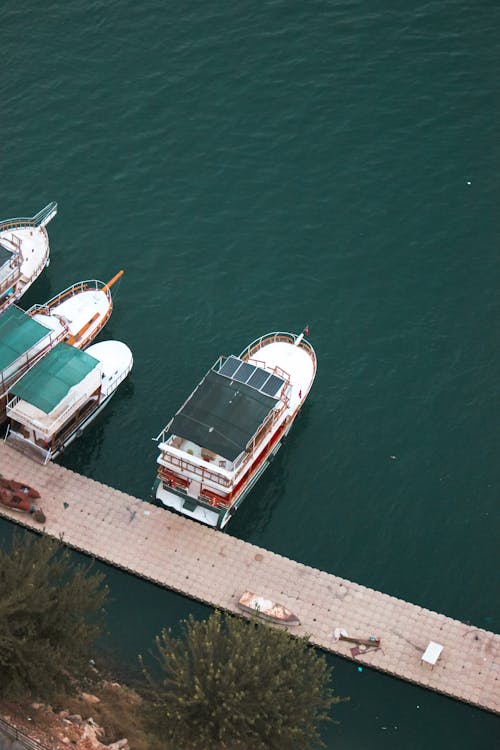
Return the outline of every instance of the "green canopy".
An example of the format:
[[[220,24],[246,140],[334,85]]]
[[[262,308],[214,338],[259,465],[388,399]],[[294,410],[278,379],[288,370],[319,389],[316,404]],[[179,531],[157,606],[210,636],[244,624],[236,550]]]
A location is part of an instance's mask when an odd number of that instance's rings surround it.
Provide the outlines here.
[[[56,407],[67,394],[71,388],[81,382],[100,362],[87,353],[67,344],[60,343],[14,385],[9,391],[47,414]]]
[[[50,333],[50,329],[34,320],[19,308],[12,306],[0,315],[0,371],[5,369]]]

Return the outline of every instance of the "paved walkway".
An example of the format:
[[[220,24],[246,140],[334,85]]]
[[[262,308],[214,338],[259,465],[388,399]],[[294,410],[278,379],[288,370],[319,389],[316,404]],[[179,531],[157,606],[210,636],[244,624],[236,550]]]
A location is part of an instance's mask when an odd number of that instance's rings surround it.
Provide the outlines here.
[[[42,494],[42,507],[47,517],[45,532],[58,538],[62,533],[66,544],[162,586],[228,611],[238,612],[237,601],[243,590],[249,589],[288,606],[302,621],[294,633],[310,635],[311,642],[326,650],[403,679],[493,712],[500,713],[500,635],[483,630],[296,562],[174,514],[53,464],[43,467],[0,442],[0,471],[5,477],[17,479],[33,486]],[[333,633],[336,627],[343,627],[350,636],[366,637],[373,635],[381,638],[381,649],[352,654],[355,644],[334,640]],[[435,666],[421,662],[421,656],[431,640],[443,645],[443,650]],[[0,514],[31,528],[40,528],[29,515],[16,513],[0,506]]]

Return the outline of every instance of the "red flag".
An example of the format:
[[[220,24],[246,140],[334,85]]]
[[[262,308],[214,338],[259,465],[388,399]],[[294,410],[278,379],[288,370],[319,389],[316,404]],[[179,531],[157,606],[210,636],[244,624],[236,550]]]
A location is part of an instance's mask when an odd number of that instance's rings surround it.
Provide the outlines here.
[[[309,327],[307,324],[304,330],[305,337],[306,336],[310,335],[309,334]]]

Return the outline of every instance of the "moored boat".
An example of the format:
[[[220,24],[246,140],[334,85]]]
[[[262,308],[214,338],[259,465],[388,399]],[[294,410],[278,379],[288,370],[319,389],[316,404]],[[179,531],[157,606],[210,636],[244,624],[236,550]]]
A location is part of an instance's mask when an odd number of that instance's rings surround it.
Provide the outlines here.
[[[224,528],[234,513],[281,446],[308,394],[316,374],[316,358],[314,350],[303,334],[275,332],[261,337],[248,346],[239,356],[220,357],[157,438],[159,445],[157,477],[153,489],[156,499],[169,508],[191,518],[220,529]]]
[[[61,340],[84,350],[95,338],[102,329],[111,315],[113,307],[111,288],[122,276],[124,272],[120,270],[109,282],[105,283],[96,279],[83,281],[74,284],[44,304],[32,306],[27,312],[33,319],[59,333],[63,328],[64,334]]]
[[[256,594],[250,591],[245,591],[240,598],[237,605],[243,610],[256,616],[279,624],[283,624],[288,626],[301,624],[299,618],[286,607],[262,596]]]
[[[59,456],[82,432],[96,417],[109,401],[120,384],[132,370],[133,358],[130,349],[120,341],[105,341],[91,346],[85,351],[64,343],[59,344],[32,368],[10,389],[7,410],[8,425],[5,441],[20,451],[45,464]]]
[[[46,226],[57,213],[57,206],[56,202],[51,202],[33,217],[29,218],[17,218],[0,221],[0,313],[16,302],[27,290],[49,263],[50,248]]]
[[[0,315],[0,422],[5,421],[7,396],[10,387],[25,373],[60,342],[67,342],[78,348],[84,348],[89,345],[101,330],[111,315],[113,304],[110,290],[112,285],[124,272],[120,271],[108,284],[96,280],[78,282],[44,304],[32,306],[26,313],[14,305]]]

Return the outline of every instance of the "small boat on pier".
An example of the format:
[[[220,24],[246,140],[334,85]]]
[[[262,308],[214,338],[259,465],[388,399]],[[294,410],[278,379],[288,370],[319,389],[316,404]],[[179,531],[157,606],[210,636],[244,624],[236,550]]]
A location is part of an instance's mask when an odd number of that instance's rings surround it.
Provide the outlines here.
[[[117,341],[104,341],[91,346],[85,351],[64,343],[59,344],[33,367],[10,389],[7,410],[8,425],[5,441],[13,447],[44,464],[58,457],[83,431],[97,416],[111,399],[120,384],[131,371],[133,363],[132,353],[124,343]]]
[[[101,330],[111,315],[113,305],[110,288],[124,271],[120,271],[108,284],[95,280],[78,282],[43,305],[35,305],[25,312],[13,304],[0,315],[0,423],[6,419],[7,394],[12,385],[60,342],[66,342],[78,348],[84,348],[89,345]]]
[[[159,449],[157,476],[153,489],[156,499],[168,508],[213,527],[223,529],[279,449],[284,438],[288,433],[310,390],[316,373],[316,354],[305,336],[307,330],[299,335],[281,332],[269,333],[250,344],[239,356],[220,357],[157,438]]]
[[[38,523],[44,523],[46,519],[45,515],[39,506],[35,501],[41,497],[39,492],[30,486],[16,480],[6,478],[0,473],[0,504],[7,508],[25,513],[30,513]]]
[[[288,626],[301,624],[297,616],[284,606],[250,591],[245,591],[240,598],[238,602],[240,609],[263,619],[279,624],[283,624]]]
[[[56,202],[51,202],[33,217],[29,218],[17,218],[0,221],[0,313],[20,299],[49,263],[50,248],[46,226],[57,213],[57,206]]]

